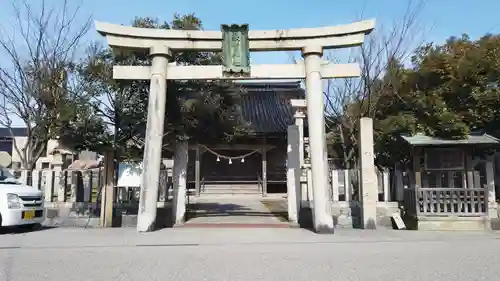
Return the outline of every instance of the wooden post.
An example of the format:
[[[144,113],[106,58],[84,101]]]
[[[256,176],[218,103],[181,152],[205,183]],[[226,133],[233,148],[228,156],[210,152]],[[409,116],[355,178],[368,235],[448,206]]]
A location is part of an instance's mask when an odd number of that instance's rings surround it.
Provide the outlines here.
[[[262,148],[262,180],[263,192],[262,194],[265,198],[267,195],[267,151],[265,147],[263,150]]]
[[[413,166],[414,183],[415,209],[417,218],[420,212],[419,203],[419,189],[424,187],[422,186],[421,167],[421,158],[423,155],[423,149],[416,147],[415,149],[414,147]]]
[[[473,188],[477,186],[474,186],[474,169],[473,164],[472,157],[469,153],[470,150],[467,150],[468,153],[467,154],[465,157],[466,163],[465,161],[466,169],[466,184],[465,188]]]
[[[394,171],[394,185],[396,193],[396,201],[401,202],[405,201],[404,200],[404,190],[403,173],[402,169],[398,166],[396,164]]]
[[[114,178],[115,173],[114,172],[114,151],[110,151],[105,153],[104,160],[104,184],[101,195],[101,202],[100,223],[102,227],[112,227],[113,217],[114,199],[115,195]]]
[[[200,156],[200,147],[198,144],[196,147],[195,172],[195,184],[196,196],[199,196],[201,191],[201,182],[200,175],[201,177],[200,171],[201,173]]]

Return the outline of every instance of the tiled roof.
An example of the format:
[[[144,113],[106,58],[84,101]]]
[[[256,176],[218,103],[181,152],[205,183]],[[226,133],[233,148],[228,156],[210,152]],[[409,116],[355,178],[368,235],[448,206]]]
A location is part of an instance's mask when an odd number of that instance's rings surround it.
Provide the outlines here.
[[[255,133],[286,133],[288,125],[294,124],[294,111],[289,102],[290,99],[305,98],[304,90],[300,86],[300,82],[276,82],[271,82],[246,83],[242,82],[238,83],[244,89],[241,98],[241,104],[242,114],[245,121],[250,122],[250,128]]]
[[[15,128],[11,128],[12,132],[15,137],[20,137],[27,136],[27,128],[21,127],[13,127]],[[12,135],[9,129],[4,127],[0,127],[0,138],[7,137],[9,138],[13,136]]]
[[[413,146],[428,146],[433,145],[431,146],[444,145],[462,145],[485,144],[499,144],[500,140],[494,137],[487,134],[476,134],[472,133],[464,139],[453,140],[449,139],[442,139],[434,137],[427,136],[422,134],[418,134],[414,136],[408,137],[410,136],[402,136],[403,139]]]

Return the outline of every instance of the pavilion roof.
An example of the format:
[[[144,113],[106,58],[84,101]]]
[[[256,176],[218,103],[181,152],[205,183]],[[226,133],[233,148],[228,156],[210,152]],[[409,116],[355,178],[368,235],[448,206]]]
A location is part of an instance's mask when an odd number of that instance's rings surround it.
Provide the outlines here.
[[[466,138],[462,139],[445,139],[423,135],[424,134],[417,134],[413,136],[402,136],[402,138],[412,146],[428,146],[451,145],[466,145],[489,144],[500,144],[500,140],[490,135],[483,133],[470,133]]]
[[[264,82],[242,82],[238,83],[244,90],[241,97],[241,107],[243,119],[250,123],[251,130],[256,133],[286,133],[288,125],[294,124],[294,110],[291,106],[290,99],[305,98],[305,92],[300,86],[300,81],[296,82],[276,82],[278,81]]]

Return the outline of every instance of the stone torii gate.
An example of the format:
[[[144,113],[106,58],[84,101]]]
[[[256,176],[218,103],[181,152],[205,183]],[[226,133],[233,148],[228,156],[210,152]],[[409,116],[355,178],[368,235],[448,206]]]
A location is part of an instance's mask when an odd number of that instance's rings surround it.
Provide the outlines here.
[[[152,231],[155,225],[165,111],[167,80],[270,79],[305,79],[312,177],[314,229],[318,232],[333,232],[333,220],[329,210],[327,194],[328,182],[328,175],[325,133],[323,89],[322,79],[357,77],[361,74],[358,64],[325,64],[321,58],[324,50],[360,46],[364,41],[365,35],[373,31],[375,20],[368,20],[339,26],[282,30],[248,31],[248,25],[222,25],[222,31],[167,30],[139,28],[96,22],[97,31],[106,38],[109,46],[115,50],[125,50],[150,54],[152,58],[152,66],[114,66],[113,75],[115,79],[150,80],[150,91],[141,189],[137,231]],[[176,145],[174,167],[174,211],[175,223],[183,223],[185,212],[185,201],[187,153],[187,143]],[[168,63],[175,52],[187,50],[205,52],[223,52],[224,66],[183,66]],[[294,51],[301,50],[305,62],[298,64],[266,64],[249,66],[249,51]],[[296,192],[289,192],[288,201],[297,203]]]

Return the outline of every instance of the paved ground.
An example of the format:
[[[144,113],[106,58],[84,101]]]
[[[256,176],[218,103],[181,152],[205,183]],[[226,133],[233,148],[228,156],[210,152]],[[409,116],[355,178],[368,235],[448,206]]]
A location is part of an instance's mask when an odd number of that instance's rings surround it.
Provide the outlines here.
[[[405,231],[368,231],[342,230],[333,235],[317,235],[302,229],[205,229],[183,228],[162,230],[153,233],[139,234],[133,229],[96,229],[56,228],[36,232],[16,234],[9,233],[0,235],[0,281],[48,280],[53,281],[66,280],[167,280],[171,281],[208,280],[273,280],[314,281],[349,280],[424,280],[456,281],[463,280],[500,280],[500,233],[415,232]]]
[[[186,226],[192,225],[209,224],[249,224],[272,225],[279,225],[288,226],[288,221],[286,216],[287,208],[287,203],[286,199],[280,198],[272,198],[264,199],[259,196],[258,198],[228,198],[224,197],[218,198],[209,198],[203,197],[191,199],[188,209],[188,219]]]

